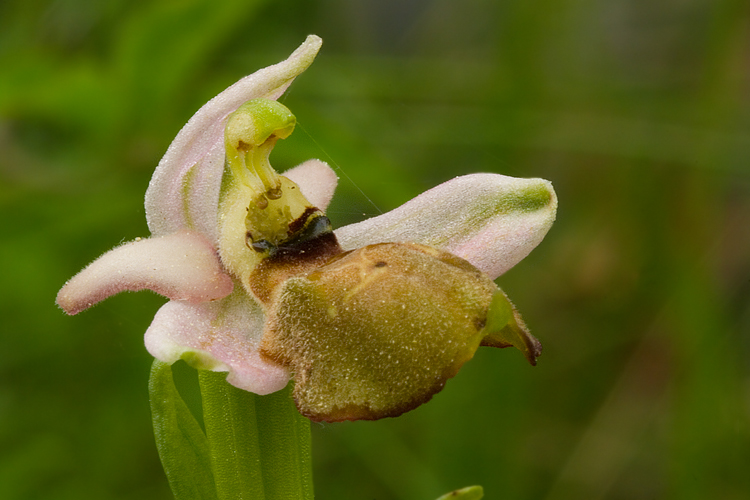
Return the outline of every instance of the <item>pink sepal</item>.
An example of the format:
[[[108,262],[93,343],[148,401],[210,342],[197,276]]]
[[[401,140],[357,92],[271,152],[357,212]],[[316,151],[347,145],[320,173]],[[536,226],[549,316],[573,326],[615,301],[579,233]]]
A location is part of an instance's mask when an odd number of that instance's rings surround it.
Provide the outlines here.
[[[146,348],[156,358],[168,363],[183,359],[198,368],[229,372],[227,379],[234,386],[261,395],[268,394],[284,388],[291,377],[285,369],[262,360],[258,352],[258,345],[263,328],[264,316],[259,306],[242,292],[238,292],[218,302],[195,305],[190,303],[173,301],[166,304],[159,310],[145,335]]]
[[[544,179],[523,179],[494,174],[473,174],[455,178],[427,191],[388,213],[335,230],[338,240],[344,250],[351,250],[370,244],[385,242],[414,242],[432,246],[448,251],[465,259],[494,279],[512,267],[530,253],[541,241],[555,220],[557,199],[551,184]]]
[[[58,305],[69,314],[76,314],[106,298],[123,291],[134,291],[149,289],[174,300],[183,300],[197,303],[219,299],[228,295],[233,289],[232,280],[223,270],[213,247],[206,237],[196,232],[185,231],[166,236],[135,240],[120,246],[106,253],[81,271],[65,284],[56,297]]]

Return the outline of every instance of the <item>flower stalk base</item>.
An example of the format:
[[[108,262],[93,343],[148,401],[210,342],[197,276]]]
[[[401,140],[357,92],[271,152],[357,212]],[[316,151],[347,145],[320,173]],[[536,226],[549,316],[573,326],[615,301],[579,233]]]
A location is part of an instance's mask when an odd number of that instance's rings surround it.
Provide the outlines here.
[[[258,396],[230,385],[225,381],[226,374],[200,370],[199,375],[205,433],[175,388],[170,365],[157,360],[152,367],[150,389],[153,422],[158,451],[168,479],[176,500],[196,500],[200,499],[233,500],[309,500],[313,499],[310,422],[298,413],[290,396],[290,388],[265,396]]]

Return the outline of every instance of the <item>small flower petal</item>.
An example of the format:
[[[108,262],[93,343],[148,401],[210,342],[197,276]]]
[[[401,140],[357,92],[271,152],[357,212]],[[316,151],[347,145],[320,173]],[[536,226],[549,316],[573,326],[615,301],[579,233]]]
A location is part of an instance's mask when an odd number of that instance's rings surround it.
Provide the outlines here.
[[[474,174],[456,178],[431,189],[398,208],[383,215],[338,229],[336,235],[343,249],[349,250],[371,244],[385,242],[413,242],[436,247],[464,258],[493,279],[498,277],[525,257],[542,240],[554,221],[557,207],[557,199],[551,184],[544,179],[521,179],[495,174]]]
[[[337,185],[338,178],[329,165],[322,161],[315,159],[311,159],[283,173],[283,175],[294,182],[299,186],[302,193],[312,205],[323,211],[326,210],[332,198]]]
[[[227,379],[233,386],[258,394],[267,394],[283,389],[290,379],[288,372],[282,368],[261,359],[258,352],[259,338],[263,328],[264,316],[260,307],[240,291],[218,302],[197,305],[184,302],[170,301],[159,310],[145,335],[146,348],[156,358],[168,363],[182,359],[197,368],[229,372]]]
[[[149,289],[174,300],[200,302],[222,298],[231,293],[233,286],[232,280],[222,269],[213,246],[203,235],[195,232],[181,232],[166,236],[136,240],[115,248],[103,255],[72,278],[59,292],[57,298],[58,305],[69,314],[75,314],[110,296],[125,290],[133,291]]]
[[[187,229],[203,231],[215,244],[218,237],[217,225],[218,199],[224,165],[224,127],[227,116],[248,100],[256,98],[277,99],[298,75],[311,64],[322,43],[319,37],[310,35],[302,45],[285,61],[258,71],[240,80],[203,106],[188,122],[178,134],[157,167],[147,190],[145,203],[148,226],[154,236],[160,236]]]

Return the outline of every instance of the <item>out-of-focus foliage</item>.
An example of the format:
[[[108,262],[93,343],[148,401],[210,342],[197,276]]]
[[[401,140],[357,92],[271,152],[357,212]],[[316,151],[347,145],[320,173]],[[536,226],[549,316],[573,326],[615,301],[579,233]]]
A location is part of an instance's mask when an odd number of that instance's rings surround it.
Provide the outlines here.
[[[272,161],[281,170],[312,156],[337,167],[342,185],[329,213],[336,226],[394,207],[427,188],[456,175],[480,170],[551,179],[560,197],[559,220],[539,249],[497,282],[512,296],[546,351],[534,369],[515,351],[482,349],[431,403],[397,419],[314,426],[315,480],[320,499],[428,499],[467,484],[483,484],[487,498],[540,499],[745,498],[750,488],[750,339],[750,4],[742,0],[633,1],[440,0],[148,1],[17,0],[0,3],[0,181],[2,284],[0,299],[0,499],[164,499],[171,495],[159,464],[150,425],[147,384],[150,362],[141,337],[163,299],[146,293],[119,296],[79,316],[68,319],[54,305],[55,292],[82,266],[119,242],[148,234],[141,202],[152,170],[179,128],[201,104],[241,76],[282,59],[311,32],[326,40],[320,57],[283,100],[299,119],[299,129],[275,150]]]

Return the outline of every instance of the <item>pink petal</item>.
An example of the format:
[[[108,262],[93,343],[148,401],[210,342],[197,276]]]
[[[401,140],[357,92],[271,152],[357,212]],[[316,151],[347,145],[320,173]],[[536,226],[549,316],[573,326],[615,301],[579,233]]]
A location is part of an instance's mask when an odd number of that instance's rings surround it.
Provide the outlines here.
[[[298,166],[283,173],[283,175],[299,185],[303,195],[316,207],[325,212],[332,198],[337,185],[338,178],[332,169],[326,163],[316,159],[312,159],[303,163]]]
[[[518,263],[542,240],[554,221],[557,207],[557,199],[551,184],[543,179],[522,179],[493,174],[473,174],[456,178],[431,189],[398,208],[383,215],[338,229],[336,235],[343,249],[348,250],[375,243],[388,242],[416,242],[446,250],[467,260],[494,279]]]
[[[197,230],[205,234],[215,243],[218,236],[217,225],[218,199],[224,165],[223,136],[226,117],[242,104],[250,99],[261,98],[277,99],[298,75],[311,64],[322,43],[320,38],[311,34],[302,45],[285,61],[258,71],[240,80],[207,103],[192,117],[175,138],[155,171],[146,194],[146,212],[149,228],[155,237],[187,229]]]
[[[243,293],[237,293],[217,302],[194,304],[172,301],[164,305],[157,313],[145,336],[146,349],[156,358],[168,363],[183,359],[197,368],[229,372],[227,379],[233,386],[258,394],[268,394],[284,388],[290,379],[289,373],[284,369],[261,359],[258,352],[259,337],[262,332],[264,317],[260,307]]]
[[[58,305],[69,314],[75,314],[110,296],[125,290],[133,291],[149,289],[174,300],[200,302],[218,299],[231,293],[233,286],[231,279],[223,270],[213,247],[205,237],[195,232],[180,232],[167,236],[137,240],[118,247],[106,253],[72,278],[59,292],[57,298]]]

